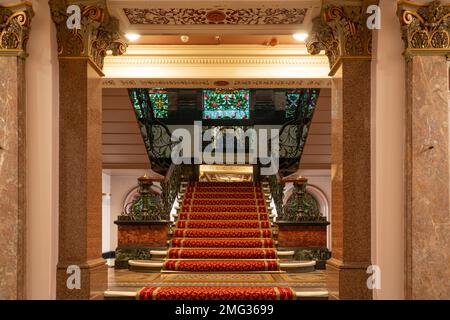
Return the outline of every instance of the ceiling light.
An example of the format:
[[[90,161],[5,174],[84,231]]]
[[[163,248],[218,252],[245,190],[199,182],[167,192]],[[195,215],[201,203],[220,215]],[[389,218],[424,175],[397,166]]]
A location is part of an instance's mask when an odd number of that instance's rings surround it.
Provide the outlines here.
[[[308,34],[306,33],[297,33],[293,34],[294,39],[301,42],[305,41],[308,37]]]
[[[189,40],[189,36],[187,35],[182,35],[180,38],[183,43],[187,43]]]
[[[125,34],[125,37],[130,41],[135,41],[139,39],[140,37],[140,35],[138,34],[132,33],[129,33]]]

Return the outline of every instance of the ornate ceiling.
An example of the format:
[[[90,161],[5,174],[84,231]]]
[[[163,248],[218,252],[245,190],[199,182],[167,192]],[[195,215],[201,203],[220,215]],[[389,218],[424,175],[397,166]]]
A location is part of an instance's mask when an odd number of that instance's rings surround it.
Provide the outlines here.
[[[253,8],[170,8],[166,9],[158,8],[122,8],[130,24],[144,24],[167,25],[205,25],[214,24],[237,25],[255,25],[302,24],[308,9],[306,8],[266,8],[257,7]]]
[[[138,32],[144,35],[195,34],[259,34],[271,34],[278,35],[289,34],[310,29],[312,18],[320,13],[320,0],[293,0],[275,1],[271,0],[249,1],[228,0],[224,1],[192,1],[180,0],[176,1],[120,0],[108,0],[109,11],[120,20],[122,29],[128,32]]]

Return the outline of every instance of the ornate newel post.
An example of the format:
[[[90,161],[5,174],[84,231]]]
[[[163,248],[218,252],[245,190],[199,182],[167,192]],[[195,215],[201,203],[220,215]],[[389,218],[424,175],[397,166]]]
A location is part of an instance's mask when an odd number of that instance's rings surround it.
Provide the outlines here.
[[[101,296],[107,285],[107,268],[101,256],[101,221],[102,177],[101,132],[102,124],[101,83],[103,60],[109,50],[115,55],[125,53],[126,44],[122,41],[118,26],[118,20],[109,15],[105,0],[97,0],[80,2],[61,0],[49,0],[52,19],[56,25],[59,62],[59,111],[60,115],[59,132],[59,182],[59,254],[57,270],[57,299],[87,299]],[[67,24],[68,17],[67,7],[72,4],[78,4],[81,14],[80,29],[68,29]],[[68,288],[67,280],[71,273],[67,271],[69,266],[78,266],[80,271],[81,288]]]
[[[150,175],[145,175],[138,178],[138,193],[134,199],[124,207],[124,211],[119,215],[118,220],[114,222],[118,227],[118,245],[116,252],[115,268],[119,269],[128,268],[128,260],[132,259],[137,260],[151,259],[150,251],[154,249],[158,250],[165,249],[170,225],[169,216],[165,209],[164,201],[163,186],[166,179],[167,178],[151,170]],[[159,182],[160,186],[155,185]]]
[[[33,12],[28,3],[15,6],[0,6],[0,143],[0,218],[1,224],[8,227],[3,229],[0,238],[0,299],[25,299],[25,253],[26,183],[26,117],[25,94],[25,68],[26,48]]]
[[[406,287],[406,299],[450,299],[450,287],[441,282],[445,279],[450,279],[450,270],[447,265],[450,260],[450,234],[449,230],[450,220],[449,185],[450,181],[449,166],[449,94],[448,60],[450,53],[450,4],[444,5],[437,1],[420,4],[403,1],[399,4],[398,11],[403,39],[405,44],[406,74],[406,153],[405,161],[406,179],[406,259],[405,263]]]
[[[314,20],[313,31],[307,42],[308,52],[316,54],[323,50],[329,58],[332,81],[332,224],[332,258],[327,261],[327,285],[331,298],[350,299],[372,299],[372,293],[367,287],[367,268],[371,263],[371,139],[370,134],[371,112],[371,54],[372,32],[366,26],[368,15],[366,11],[368,5],[378,1],[347,1],[338,2],[325,0],[321,16]]]
[[[321,212],[317,201],[311,194],[307,192],[307,184],[308,180],[297,172],[282,178],[279,182],[283,187],[288,184],[292,184],[292,192],[285,197],[284,204],[277,207],[278,216],[277,220],[278,232],[278,239],[279,247],[284,249],[295,250],[297,260],[316,260],[316,268],[323,269],[327,259],[329,259],[330,253],[327,247],[327,227],[329,223]]]
[[[301,204],[305,201],[304,200],[306,194],[306,190],[307,180],[304,176],[299,176],[293,183],[297,201],[297,208],[296,213],[297,211],[297,216],[303,216],[304,212],[304,206]]]

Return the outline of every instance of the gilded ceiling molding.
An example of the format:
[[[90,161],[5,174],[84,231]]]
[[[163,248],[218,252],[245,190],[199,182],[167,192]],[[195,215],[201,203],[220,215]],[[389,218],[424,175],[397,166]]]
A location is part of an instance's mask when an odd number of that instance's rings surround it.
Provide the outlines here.
[[[78,58],[87,59],[93,66],[102,75],[104,59],[108,51],[111,51],[113,55],[121,55],[126,52],[127,44],[119,30],[119,22],[116,18],[109,15],[106,4],[106,0],[89,1],[89,4],[78,4],[74,1],[62,0],[50,0],[49,3],[52,17],[57,29],[58,54],[60,59],[76,59]],[[67,21],[70,15],[66,12],[68,5],[76,4],[80,7],[81,17],[81,29],[69,29],[67,26]]]
[[[338,6],[334,2],[329,4],[325,3],[323,7],[321,16],[314,19],[313,24],[312,32],[306,43],[309,54],[319,54],[323,49],[328,58],[330,67],[330,75],[333,75],[340,66],[342,59],[371,59],[372,53],[371,42],[372,44],[372,32],[366,25],[369,15],[366,11],[368,6],[372,4],[377,4],[377,1],[358,1],[348,5]]]
[[[26,46],[30,30],[31,21],[34,14],[30,4],[28,3],[21,4],[10,6],[0,6],[0,55],[12,55],[22,57],[26,57]]]
[[[428,4],[420,4],[407,1],[400,1],[398,4],[398,13],[401,25],[402,34],[402,38],[405,44],[405,53],[406,57],[417,54],[434,54],[450,55],[450,4],[443,5],[440,1],[434,1]]]

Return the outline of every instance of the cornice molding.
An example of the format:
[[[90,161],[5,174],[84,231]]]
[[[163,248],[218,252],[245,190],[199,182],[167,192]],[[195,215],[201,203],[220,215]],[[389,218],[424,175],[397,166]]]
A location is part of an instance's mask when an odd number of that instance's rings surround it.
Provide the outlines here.
[[[26,57],[26,46],[31,26],[31,21],[34,14],[30,3],[26,2],[15,5],[0,6],[0,55],[10,55],[22,57]]]
[[[314,19],[313,24],[312,33],[306,43],[308,52],[314,55],[320,53],[323,49],[329,60],[329,65],[331,70],[330,75],[334,74],[344,59],[365,59],[370,60],[372,55],[372,31],[366,27],[366,22],[369,15],[366,13],[367,7],[372,4],[376,4],[379,2],[368,0],[366,1],[350,1],[342,5],[335,1],[329,1],[324,4],[321,16]]]
[[[405,56],[408,57],[414,55],[450,55],[450,4],[443,4],[439,1],[433,1],[426,4],[407,1],[399,1],[397,11],[400,21],[402,34],[402,38],[405,44]]]
[[[292,45],[265,46],[257,44],[219,44],[217,45],[129,45],[125,56],[153,56],[157,55],[164,56],[217,56],[221,57],[226,56],[310,56],[305,45],[300,44]]]
[[[327,61],[327,57],[244,57],[136,57],[125,56],[121,57],[107,57],[108,68],[115,67],[115,66],[122,67],[125,65],[148,65],[188,65],[192,66],[203,65],[285,65],[294,65],[323,66]]]
[[[244,79],[248,78],[259,79],[276,79],[280,78],[295,79],[306,79],[328,78],[328,58],[324,55],[312,56],[306,53],[304,46],[285,46],[281,48],[268,48],[263,46],[235,45],[219,45],[217,46],[131,46],[130,51],[122,56],[106,56],[105,61],[104,72],[107,78],[114,79],[200,79],[223,78]]]
[[[104,59],[107,54],[107,51],[111,51],[113,55],[120,55],[126,52],[127,44],[119,30],[119,21],[110,15],[107,9],[105,0],[90,1],[83,4],[79,4],[81,11],[81,29],[75,29],[71,30],[67,28],[66,22],[69,16],[66,11],[68,6],[74,1],[62,0],[50,0],[49,3],[52,19],[56,26],[57,32],[58,54],[60,59],[86,59],[102,74]]]

